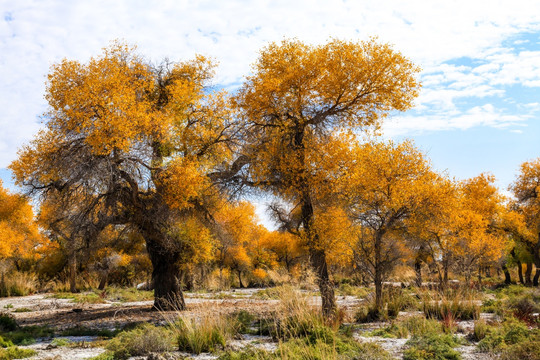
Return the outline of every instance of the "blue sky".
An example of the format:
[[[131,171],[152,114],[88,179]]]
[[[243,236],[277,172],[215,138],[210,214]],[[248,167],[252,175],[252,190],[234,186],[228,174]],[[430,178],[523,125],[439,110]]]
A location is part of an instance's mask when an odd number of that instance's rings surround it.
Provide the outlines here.
[[[414,109],[404,114],[396,114],[383,125],[384,136],[396,139],[412,138],[431,158],[434,167],[458,178],[467,178],[488,170],[497,177],[499,186],[504,190],[513,179],[520,164],[540,155],[540,1],[414,1],[268,0],[264,1],[114,0],[79,1],[75,0],[0,0],[0,176],[8,186],[11,181],[7,166],[16,156],[17,149],[30,140],[41,126],[40,115],[45,111],[44,84],[50,65],[65,57],[85,61],[114,39],[122,39],[137,45],[140,53],[155,63],[165,57],[174,60],[188,59],[199,53],[213,57],[220,62],[215,84],[233,90],[249,72],[259,49],[269,42],[292,37],[311,43],[322,43],[332,37],[363,40],[376,35],[381,42],[388,42],[420,66],[423,88]]]

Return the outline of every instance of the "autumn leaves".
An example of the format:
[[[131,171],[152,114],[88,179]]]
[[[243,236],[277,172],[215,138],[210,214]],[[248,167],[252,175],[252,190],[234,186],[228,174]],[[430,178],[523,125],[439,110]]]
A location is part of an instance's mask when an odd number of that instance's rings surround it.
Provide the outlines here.
[[[52,222],[67,230],[66,241],[90,241],[109,227],[128,227],[143,237],[153,266],[156,300],[156,308],[184,308],[179,274],[195,261],[208,261],[213,250],[212,240],[220,243],[222,265],[241,270],[252,261],[243,245],[252,241],[242,237],[264,238],[244,226],[237,216],[249,218],[253,213],[230,197],[257,192],[271,194],[278,200],[270,209],[280,228],[291,236],[307,254],[318,279],[325,315],[332,316],[336,310],[329,265],[349,266],[354,262],[374,279],[380,299],[380,285],[397,261],[416,257],[415,250],[430,254],[423,259],[431,264],[442,262],[441,279],[456,255],[478,254],[475,263],[500,256],[501,240],[491,224],[499,218],[500,200],[489,177],[483,176],[460,184],[432,171],[424,155],[409,142],[400,144],[364,140],[363,135],[379,128],[381,121],[392,111],[404,111],[411,107],[420,87],[416,77],[419,69],[399,53],[378,41],[350,42],[335,40],[314,47],[292,39],[264,47],[252,71],[238,91],[231,95],[208,87],[214,71],[211,62],[200,56],[191,61],[149,66],[128,47],[117,43],[86,64],[65,60],[52,68],[47,87],[46,129],[20,151],[19,157],[11,166],[18,183],[54,209]],[[275,236],[276,244],[286,237]],[[272,261],[259,256],[261,263]],[[459,245],[467,251],[455,251]]]

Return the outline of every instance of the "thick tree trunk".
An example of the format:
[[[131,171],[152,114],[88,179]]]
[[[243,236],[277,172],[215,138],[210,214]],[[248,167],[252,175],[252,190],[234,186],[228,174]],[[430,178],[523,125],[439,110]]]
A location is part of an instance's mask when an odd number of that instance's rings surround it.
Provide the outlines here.
[[[185,310],[186,307],[181,286],[181,278],[180,280],[181,271],[178,262],[180,254],[172,251],[167,251],[158,245],[147,241],[147,249],[153,266],[152,279],[154,286],[154,309],[165,311],[172,310]]]
[[[419,287],[423,286],[422,285],[422,273],[421,268],[422,263],[420,259],[417,257],[414,264],[416,276],[416,285]]]

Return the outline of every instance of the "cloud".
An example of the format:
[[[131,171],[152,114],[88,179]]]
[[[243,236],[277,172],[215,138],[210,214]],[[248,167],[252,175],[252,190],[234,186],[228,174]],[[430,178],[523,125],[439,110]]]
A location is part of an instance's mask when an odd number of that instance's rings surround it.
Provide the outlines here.
[[[491,104],[488,103],[483,105],[473,107],[463,112],[448,112],[432,113],[425,115],[408,115],[396,116],[386,121],[383,125],[383,133],[388,137],[398,136],[407,134],[422,133],[427,131],[462,130],[466,130],[474,127],[483,126],[498,128],[509,129],[514,132],[522,131],[512,128],[525,126],[525,122],[533,116],[532,112],[517,115],[505,113]]]
[[[256,59],[259,49],[271,41],[278,41],[286,37],[296,37],[307,42],[320,43],[332,37],[351,39],[365,39],[376,34],[381,41],[389,42],[424,68],[424,90],[417,104],[429,113],[418,118],[407,117],[414,125],[441,123],[437,126],[428,125],[427,129],[459,126],[448,119],[463,118],[467,113],[452,117],[451,111],[462,112],[457,103],[466,98],[502,97],[505,91],[501,86],[518,83],[531,87],[539,86],[538,52],[526,51],[515,54],[503,45],[503,41],[521,33],[540,31],[540,1],[489,2],[485,1],[427,2],[422,0],[374,2],[370,1],[308,0],[206,1],[172,0],[135,1],[121,0],[72,1],[50,0],[0,0],[3,17],[0,21],[0,78],[0,169],[14,159],[17,147],[29,140],[39,127],[39,115],[45,110],[44,81],[50,65],[65,57],[85,61],[114,39],[119,38],[138,45],[141,53],[156,63],[166,56],[173,60],[191,58],[196,52],[211,56],[220,62],[216,83],[232,90],[250,70],[250,64]],[[465,57],[486,60],[477,66],[464,66],[444,64],[451,60]],[[428,112],[439,107],[449,115],[438,117]],[[499,122],[484,121],[480,124],[495,124]]]

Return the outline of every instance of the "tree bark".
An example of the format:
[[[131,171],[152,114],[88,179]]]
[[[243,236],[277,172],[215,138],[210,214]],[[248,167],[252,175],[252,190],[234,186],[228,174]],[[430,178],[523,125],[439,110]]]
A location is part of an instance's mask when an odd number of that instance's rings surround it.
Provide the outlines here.
[[[152,242],[147,242],[147,249],[153,266],[152,279],[154,286],[154,309],[164,311],[174,310],[178,311],[186,308],[182,290],[180,277],[181,273],[179,262],[180,253],[172,251],[167,251],[160,246]]]
[[[238,277],[239,281],[239,286],[240,288],[244,288],[244,286],[242,282],[241,274],[241,270],[237,270]]]
[[[108,277],[108,272],[104,272],[101,276],[100,282],[98,288],[98,290],[104,290],[107,283]]]
[[[523,274],[523,270],[522,263],[518,260],[517,262],[516,260],[518,271],[518,276],[521,284],[524,285],[525,285],[524,277]]]
[[[510,283],[511,285],[511,275],[507,267],[506,262],[507,261],[504,261],[501,266],[503,273],[504,271],[505,280],[505,284],[509,285]]]
[[[74,249],[70,248],[68,251],[68,262],[69,280],[70,292],[75,293],[77,292],[76,283],[76,274],[77,268],[76,253]]]
[[[540,233],[539,231],[537,243],[535,245],[533,251],[533,258],[536,269],[535,275],[533,281],[533,286],[539,286],[540,270]]]
[[[321,295],[323,316],[328,319],[332,319],[335,315],[336,309],[335,298],[333,284],[329,277],[325,251],[321,249],[310,249],[310,256],[311,264],[317,276],[317,281]]]
[[[525,279],[525,285],[528,286],[532,286],[532,277],[531,279],[533,265],[532,262],[528,261],[526,264]]]
[[[423,286],[422,285],[422,277],[421,264],[422,266],[421,260],[417,257],[414,264],[416,276],[416,285],[419,287]]]

